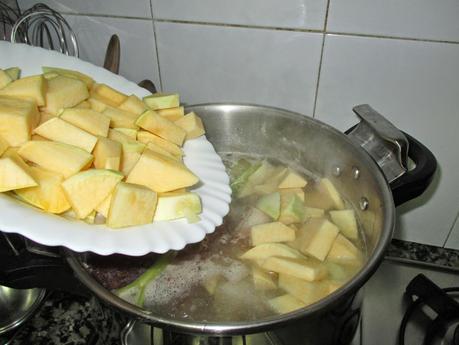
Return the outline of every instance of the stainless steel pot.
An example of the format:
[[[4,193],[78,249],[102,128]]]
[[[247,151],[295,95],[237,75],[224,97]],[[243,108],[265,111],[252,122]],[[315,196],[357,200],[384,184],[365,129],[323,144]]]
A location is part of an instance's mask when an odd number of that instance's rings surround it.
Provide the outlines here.
[[[354,109],[363,121],[349,132],[348,136],[323,123],[303,115],[280,109],[253,105],[229,104],[206,104],[187,107],[187,111],[194,111],[204,120],[208,139],[212,142],[217,152],[223,156],[235,154],[256,155],[281,161],[295,167],[304,168],[316,174],[329,177],[343,196],[355,207],[364,232],[368,255],[367,262],[354,278],[336,292],[308,307],[286,314],[249,322],[237,323],[217,323],[172,319],[154,312],[141,309],[122,300],[100,285],[84,266],[84,256],[63,248],[62,252],[78,280],[102,300],[133,317],[160,327],[167,331],[171,330],[187,334],[200,334],[222,336],[252,333],[276,329],[279,337],[285,340],[294,336],[297,345],[300,338],[304,344],[345,344],[357,325],[361,301],[360,289],[375,271],[382,260],[384,252],[392,237],[395,224],[395,205],[416,197],[426,189],[436,168],[436,162],[429,150],[412,138],[403,134],[367,105],[358,106]],[[408,154],[415,164],[415,169],[408,170]]]

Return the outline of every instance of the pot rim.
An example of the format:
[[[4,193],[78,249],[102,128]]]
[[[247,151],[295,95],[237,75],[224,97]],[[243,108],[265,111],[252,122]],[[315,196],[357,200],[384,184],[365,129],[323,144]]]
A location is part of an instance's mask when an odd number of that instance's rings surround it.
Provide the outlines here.
[[[337,135],[355,149],[358,158],[374,172],[373,177],[381,188],[382,200],[382,212],[386,215],[380,237],[372,255],[361,269],[351,280],[334,292],[322,299],[304,308],[288,313],[253,321],[237,322],[198,322],[165,318],[157,315],[153,312],[144,310],[127,302],[115,295],[98,283],[80,263],[75,253],[64,247],[64,254],[69,264],[79,279],[93,292],[105,302],[143,321],[162,328],[174,330],[184,333],[224,335],[238,335],[254,333],[281,326],[299,319],[324,312],[344,298],[357,292],[375,272],[383,259],[385,251],[391,241],[395,225],[395,207],[390,188],[380,168],[366,152],[355,144],[343,133],[331,126],[317,119],[295,112],[281,108],[247,103],[221,103],[205,103],[186,106],[187,110],[205,107],[242,107],[275,110],[282,116],[302,121],[312,122]]]

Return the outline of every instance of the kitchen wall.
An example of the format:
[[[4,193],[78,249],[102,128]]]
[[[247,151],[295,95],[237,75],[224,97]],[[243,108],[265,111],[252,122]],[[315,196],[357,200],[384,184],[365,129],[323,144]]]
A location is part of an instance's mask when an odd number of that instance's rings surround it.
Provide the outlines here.
[[[457,132],[459,124],[459,2],[455,0],[434,1],[430,0],[282,0],[150,0],[127,1],[121,0],[45,0],[47,4],[63,13],[77,32],[83,58],[101,66],[110,35],[116,33],[120,36],[122,49],[120,74],[134,81],[150,78],[163,90],[178,91],[186,103],[217,101],[249,102],[286,108],[318,119],[344,130],[358,121],[350,109],[358,103],[369,103],[398,126],[431,148],[439,161],[439,169],[432,185],[424,196],[398,208],[397,238],[459,249],[459,160]],[[24,10],[36,1],[18,0]]]

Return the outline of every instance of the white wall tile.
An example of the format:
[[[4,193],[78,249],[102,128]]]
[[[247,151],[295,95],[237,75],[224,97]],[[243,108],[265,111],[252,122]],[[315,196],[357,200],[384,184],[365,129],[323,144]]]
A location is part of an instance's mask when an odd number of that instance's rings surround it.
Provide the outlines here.
[[[117,34],[120,39],[121,52],[120,63],[120,72],[119,74],[134,82],[138,82],[144,79],[151,79],[159,90],[159,75],[157,64],[153,27],[152,20],[128,19],[103,17],[70,15],[66,15],[65,17],[76,33],[79,42],[80,50],[80,57],[99,66],[103,66],[106,49],[110,38],[112,34]]]
[[[247,102],[281,107],[310,115],[312,114],[322,40],[322,34],[215,26],[165,23],[156,23],[157,39],[163,90],[178,91],[186,103],[194,103],[222,101]]]
[[[282,27],[303,28],[321,30],[324,26],[327,0],[235,0],[231,1],[223,0],[152,0],[154,18],[220,23],[266,26]]]
[[[457,218],[448,240],[445,245],[446,248],[450,248],[459,250],[459,210],[458,213],[458,218]]]
[[[431,187],[425,195],[398,208],[399,221],[396,238],[442,246],[453,223],[459,203],[459,162],[457,148],[459,142],[457,132],[459,125],[459,45],[400,40],[326,35],[316,113],[316,117],[343,130],[358,122],[351,110],[355,104],[368,103],[391,120],[396,125],[422,142],[436,155],[439,165],[439,171]]]
[[[434,1],[430,0],[375,0],[371,1],[365,0],[330,0],[327,29],[334,32],[357,33],[429,39],[459,41],[459,2],[455,0]]]
[[[23,10],[29,8],[38,2],[44,3],[54,9],[61,12],[70,13],[96,14],[105,15],[112,15],[132,17],[151,18],[151,10],[149,0],[135,0],[133,1],[119,0],[42,0],[38,1],[34,0],[18,0],[20,8]]]

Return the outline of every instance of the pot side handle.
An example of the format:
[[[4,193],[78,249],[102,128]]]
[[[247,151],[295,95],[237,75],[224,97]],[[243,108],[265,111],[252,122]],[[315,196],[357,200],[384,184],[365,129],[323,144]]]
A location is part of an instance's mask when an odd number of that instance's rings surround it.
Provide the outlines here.
[[[362,147],[375,161],[379,165],[385,176],[391,188],[395,205],[397,206],[417,197],[423,193],[430,184],[437,167],[436,159],[430,150],[413,137],[401,131],[390,122],[382,115],[372,108],[367,103],[353,107],[353,111],[362,119],[360,123],[345,132],[353,142]],[[414,163],[414,167],[410,168],[410,160]]]

